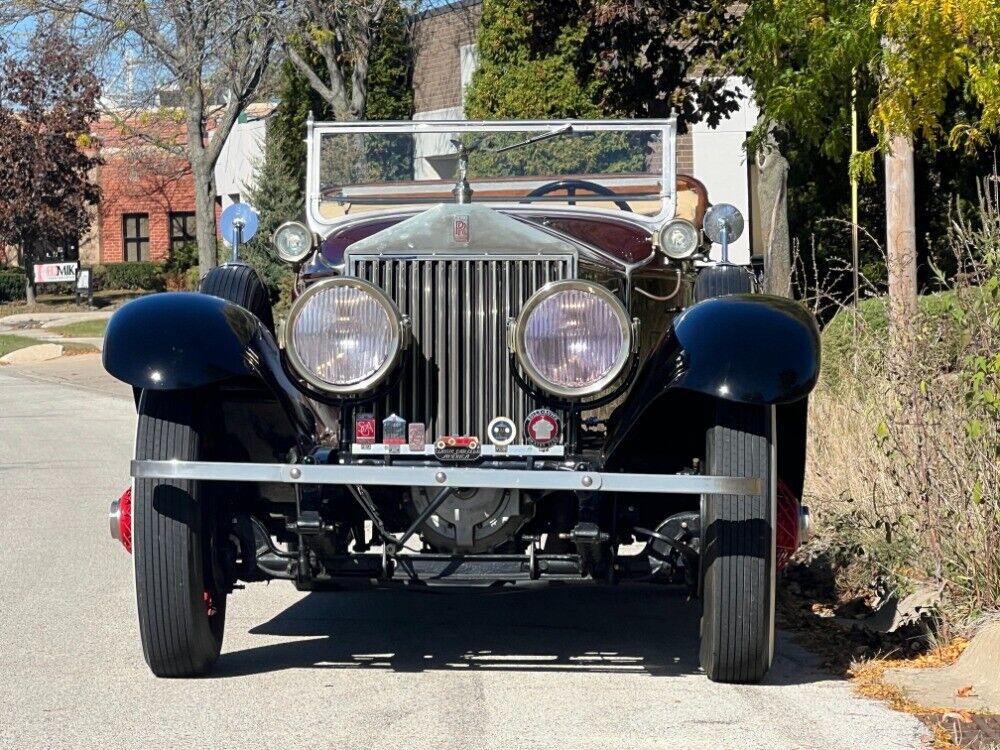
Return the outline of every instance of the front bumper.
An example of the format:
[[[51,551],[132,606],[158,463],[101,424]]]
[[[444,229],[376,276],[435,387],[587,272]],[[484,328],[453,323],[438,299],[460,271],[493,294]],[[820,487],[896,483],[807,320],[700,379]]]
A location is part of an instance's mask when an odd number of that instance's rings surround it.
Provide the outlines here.
[[[131,464],[131,475],[136,478],[267,483],[379,486],[438,486],[444,488],[494,488],[532,490],[562,490],[592,492],[627,492],[636,493],[760,495],[762,482],[761,478],[675,474],[647,474],[545,469],[499,469],[446,466],[432,467],[242,463],[134,460]]]

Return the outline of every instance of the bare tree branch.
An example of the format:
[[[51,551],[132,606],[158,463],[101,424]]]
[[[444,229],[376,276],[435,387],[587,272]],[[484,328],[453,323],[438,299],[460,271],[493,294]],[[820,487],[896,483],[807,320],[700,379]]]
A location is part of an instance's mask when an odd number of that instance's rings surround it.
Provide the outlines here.
[[[254,96],[270,62],[280,28],[284,35],[290,6],[285,2],[214,0],[149,0],[139,3],[128,0],[36,0],[31,6],[33,13],[52,13],[69,20],[65,27],[89,47],[95,66],[104,61],[108,78],[120,77],[124,71],[126,91],[108,107],[116,110],[116,119],[131,125],[129,111],[158,106],[160,92],[175,90],[184,113],[185,151],[194,181],[200,262],[203,272],[216,264],[216,246],[214,167],[237,119]],[[158,134],[144,134],[141,127],[132,127],[139,137],[176,152],[176,144],[165,144]],[[134,54],[141,74],[138,83],[147,92],[145,97],[136,96],[136,66],[130,61]]]
[[[386,16],[387,9],[400,0],[291,0],[289,13],[284,15],[283,45],[288,58],[316,91],[331,107],[337,120],[356,120],[363,117],[368,97],[368,76],[374,39],[380,23]],[[417,3],[404,3],[408,13],[415,9]]]

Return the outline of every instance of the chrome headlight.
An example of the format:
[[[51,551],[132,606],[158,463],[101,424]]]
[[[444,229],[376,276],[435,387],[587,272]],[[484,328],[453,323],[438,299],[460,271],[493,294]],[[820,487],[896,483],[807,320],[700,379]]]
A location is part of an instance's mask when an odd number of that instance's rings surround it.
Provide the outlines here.
[[[655,243],[662,252],[669,257],[676,260],[688,258],[696,252],[700,243],[700,232],[692,223],[684,219],[674,219],[663,225],[657,232]]]
[[[291,264],[300,263],[312,253],[314,238],[309,228],[299,222],[289,221],[279,226],[273,235],[272,242],[280,259],[285,262]]]
[[[526,302],[517,319],[513,333],[515,353],[523,370],[542,389],[554,395],[573,398],[599,392],[616,379],[628,360],[632,344],[632,327],[627,312],[619,300],[605,288],[587,281],[574,280],[550,283],[537,292]]]
[[[362,280],[348,277],[340,277],[317,283],[306,290],[296,301],[290,309],[285,331],[287,356],[294,371],[310,384],[322,390],[344,394],[361,393],[375,386],[390,372],[397,361],[406,339],[406,325],[391,300],[378,288]]]

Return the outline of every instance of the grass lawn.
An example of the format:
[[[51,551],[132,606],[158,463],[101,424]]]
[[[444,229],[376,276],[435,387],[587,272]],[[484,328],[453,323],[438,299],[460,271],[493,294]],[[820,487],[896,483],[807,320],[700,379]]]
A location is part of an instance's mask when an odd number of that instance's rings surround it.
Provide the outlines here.
[[[28,307],[24,301],[12,302],[0,302],[0,318],[9,315],[21,313],[48,312],[66,312],[85,311],[89,309],[86,303],[79,305],[75,305],[75,298],[70,295],[40,295],[35,305]],[[124,303],[144,294],[143,292],[120,290],[105,290],[94,293],[94,306],[99,309],[114,309]]]
[[[40,343],[37,339],[14,335],[0,335],[0,357],[16,350]]]
[[[48,329],[64,336],[77,337],[103,337],[108,321],[105,319],[96,319],[92,320],[79,321],[62,326],[52,327]]]

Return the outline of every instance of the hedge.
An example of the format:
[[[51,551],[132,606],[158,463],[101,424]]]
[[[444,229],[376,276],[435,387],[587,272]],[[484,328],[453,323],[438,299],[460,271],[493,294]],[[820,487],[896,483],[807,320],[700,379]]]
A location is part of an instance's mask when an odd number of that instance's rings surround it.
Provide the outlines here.
[[[19,270],[0,270],[0,303],[12,301],[22,301],[26,299],[25,283],[26,284],[24,273]]]
[[[166,285],[164,264],[156,262],[123,262],[94,266],[93,271],[94,290],[133,290],[162,291]]]

